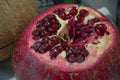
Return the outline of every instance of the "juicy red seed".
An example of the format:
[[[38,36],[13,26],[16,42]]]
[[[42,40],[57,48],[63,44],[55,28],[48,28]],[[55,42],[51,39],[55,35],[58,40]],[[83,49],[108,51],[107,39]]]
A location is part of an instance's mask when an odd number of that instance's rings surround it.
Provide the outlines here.
[[[72,50],[67,48],[66,51],[67,56],[68,54],[72,54],[74,52]]]
[[[40,30],[40,32],[47,29],[45,26],[40,26],[42,27],[36,28]]]
[[[73,16],[75,16],[78,12],[76,8],[72,8],[69,13],[70,14]]]
[[[46,52],[47,52],[47,48],[46,45],[41,45],[41,46],[37,51],[42,54]]]
[[[64,12],[66,10],[63,8],[58,8],[57,10],[60,12]]]
[[[60,11],[56,10],[54,12],[55,14],[59,14]]]
[[[55,43],[51,44],[54,46],[60,43],[60,39],[59,38],[54,36],[54,37],[51,38],[51,40]]]
[[[72,63],[76,61],[76,57],[75,54],[70,54],[66,56],[66,59],[70,62]]]
[[[55,15],[51,14],[47,15],[48,19],[56,19]]]
[[[73,53],[77,55],[81,53],[81,51],[79,47],[77,46],[75,46],[73,52]]]
[[[36,51],[37,50],[38,50],[41,45],[40,41],[38,41],[34,43],[31,47],[32,48]]]
[[[51,25],[51,23],[47,21],[47,22],[44,23],[43,26],[50,27]]]
[[[107,29],[107,28],[105,24],[99,24],[95,26],[101,27],[105,32]]]
[[[87,37],[91,36],[92,34],[93,36],[94,31],[94,27],[90,27],[83,29],[83,31],[81,35],[84,37],[86,36]]]
[[[32,34],[33,35],[37,36],[38,35],[40,34],[40,31],[37,29],[33,31]]]
[[[37,40],[41,38],[41,36],[33,36],[32,38],[33,40]]]
[[[63,49],[59,46],[52,48],[49,53],[50,53],[51,60],[52,59],[53,59],[57,57],[60,53],[62,50]]]
[[[78,15],[77,17],[78,21],[83,21],[84,20],[84,16]]]
[[[80,53],[86,57],[90,54],[89,53],[86,49],[86,51],[83,52],[83,51]]]
[[[95,23],[100,21],[100,18],[96,17],[91,20]]]
[[[56,19],[52,19],[51,22],[52,23],[54,24],[58,24],[59,23]]]
[[[76,31],[76,35],[80,35],[81,33],[81,31]]]
[[[81,48],[81,53],[79,53],[85,56],[85,57],[89,55],[89,53],[87,49],[83,46]]]
[[[51,33],[53,33],[55,30],[51,28],[50,28],[47,30]]]
[[[103,24],[97,24],[95,28],[95,31],[98,35],[103,36],[107,29],[107,27]]]
[[[53,59],[55,59],[58,55],[60,53],[55,50],[51,50],[50,53],[50,58]]]
[[[61,25],[59,24],[53,24],[52,27],[52,29],[58,30],[59,29]]]
[[[111,33],[107,31],[106,30],[106,34],[109,35]]]
[[[66,17],[66,19],[69,19],[73,17],[71,14],[67,14]]]
[[[66,50],[67,54],[68,54],[72,53],[76,55],[80,53],[81,52],[79,47],[77,46],[69,46]]]
[[[42,31],[41,34],[42,37],[48,36],[50,34],[46,31]]]
[[[81,16],[85,16],[84,17],[88,15],[89,14],[87,10],[83,9],[81,10],[79,11],[81,12],[79,12]]]
[[[36,25],[37,28],[42,26],[43,24],[43,22],[42,21],[38,21]]]
[[[66,10],[63,8],[58,8],[58,11],[64,12]]]
[[[43,18],[42,21],[44,23],[48,21],[49,23],[50,20],[47,16]]]
[[[59,14],[61,12],[65,12],[65,9],[63,8],[59,8],[56,10],[54,10],[54,13]]]
[[[80,27],[84,25],[84,23],[82,22],[77,21],[75,24],[76,27]]]
[[[98,35],[103,36],[105,32],[99,27],[95,27],[95,31]]]
[[[66,49],[67,45],[68,47],[67,43],[68,42],[66,42],[62,40],[61,39],[61,43],[62,49]]]
[[[60,12],[58,15],[61,19],[66,20],[67,19],[66,16],[67,16],[65,12]]]
[[[91,20],[88,20],[87,25],[92,27],[94,24],[95,23]]]
[[[81,33],[81,35],[84,39],[85,38],[89,36],[91,35],[89,34],[88,30],[85,30],[85,31]]]
[[[77,57],[76,62],[80,63],[84,61],[85,60],[85,56],[83,55],[77,55]]]
[[[45,37],[43,38],[42,38],[41,42],[44,42],[50,40],[50,38],[49,37]]]
[[[40,43],[42,42],[40,41],[36,42],[32,45],[32,47],[36,52],[38,52],[42,54],[46,52],[48,48],[46,47],[48,47],[47,44]]]

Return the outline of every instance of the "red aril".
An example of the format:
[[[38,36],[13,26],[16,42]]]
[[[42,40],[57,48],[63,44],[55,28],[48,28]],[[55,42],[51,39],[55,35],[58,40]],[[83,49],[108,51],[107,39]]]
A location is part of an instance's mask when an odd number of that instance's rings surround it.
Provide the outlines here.
[[[120,42],[117,30],[114,26],[106,17],[96,10],[89,7],[72,4],[62,4],[51,7],[50,9],[49,9],[39,14],[33,20],[26,28],[23,33],[20,37],[16,45],[14,52],[12,61],[13,67],[15,74],[16,79],[19,80],[119,80],[120,78],[120,68],[119,70],[120,65],[119,60],[120,62],[120,46],[119,48]],[[71,15],[72,17],[67,18],[68,15]]]

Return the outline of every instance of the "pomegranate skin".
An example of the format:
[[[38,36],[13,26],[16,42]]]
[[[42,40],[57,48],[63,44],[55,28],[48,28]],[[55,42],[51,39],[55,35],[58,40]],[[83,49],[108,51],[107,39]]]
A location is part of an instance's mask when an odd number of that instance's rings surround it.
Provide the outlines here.
[[[30,27],[29,26],[32,26],[35,22],[33,21],[37,18],[33,19],[32,23],[30,23],[27,28],[26,28],[16,44],[16,45],[13,56],[12,60],[13,70],[15,74],[16,80],[120,80],[120,47],[120,36],[119,34],[118,36],[116,32],[116,39],[114,42],[114,46],[110,49],[109,50],[100,61],[96,63],[97,64],[87,69],[80,70],[74,71],[67,71],[56,68],[51,67],[53,66],[47,65],[46,65],[40,62],[37,57],[35,57],[33,53],[32,55],[29,47],[28,49],[28,35]],[[67,5],[69,6],[72,6],[72,4]],[[65,5],[66,7],[66,4],[64,4]]]
[[[98,64],[93,67],[89,69],[81,71],[70,72],[62,71],[58,69],[52,68],[50,66],[46,66],[40,62],[35,58],[31,55],[30,54],[30,53],[27,49],[26,51],[25,44],[26,46],[25,42],[24,42],[25,37],[24,38],[24,39],[20,39],[20,41],[25,43],[21,43],[20,42],[17,44],[13,58],[13,66],[15,74],[16,80],[119,80],[120,78],[120,53],[119,55],[120,51],[120,36],[117,42],[115,44],[117,45],[112,49],[111,50],[105,57],[104,55],[104,57]],[[20,53],[22,54],[17,54]],[[22,55],[23,54],[25,55]]]

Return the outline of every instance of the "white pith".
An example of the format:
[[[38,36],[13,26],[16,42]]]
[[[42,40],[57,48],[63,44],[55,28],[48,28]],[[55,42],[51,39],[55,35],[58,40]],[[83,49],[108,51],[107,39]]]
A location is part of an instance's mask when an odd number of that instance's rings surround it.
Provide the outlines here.
[[[49,54],[49,52],[48,52],[45,54],[34,54],[37,55],[41,62],[43,61],[44,62],[48,65],[53,66],[57,66],[59,68],[63,68],[74,69],[72,70],[76,69],[81,68],[79,69],[87,68],[87,67],[92,65],[98,61],[98,60],[102,55],[106,49],[110,46],[113,41],[112,37],[114,36],[112,34],[108,35],[105,34],[103,37],[98,38],[98,40],[100,43],[96,45],[95,45],[91,43],[86,44],[85,46],[86,48],[89,52],[89,56],[84,59],[86,60],[82,63],[76,63],[76,62],[71,64],[70,62],[69,62],[65,59],[66,53],[65,51],[62,51],[60,55],[58,56],[57,57],[55,60],[51,60]],[[56,17],[60,23],[61,24],[61,28],[59,29],[57,33],[59,33],[63,28],[64,30],[64,28],[68,22],[68,20],[65,20],[65,21],[61,19],[56,15]],[[87,23],[87,19],[88,20],[98,15],[96,15],[91,12],[89,14],[85,19],[84,23]],[[113,32],[111,26],[110,28],[107,22],[101,22],[107,26],[107,30],[111,32],[110,33],[114,32],[114,29]],[[89,11],[88,9],[83,7],[79,7],[78,10],[79,13],[79,10],[84,9],[88,10]],[[34,43],[30,42],[30,46],[31,45]],[[33,52],[34,53],[37,53],[35,52],[34,51],[33,49]],[[94,25],[98,24],[100,23],[97,23]]]

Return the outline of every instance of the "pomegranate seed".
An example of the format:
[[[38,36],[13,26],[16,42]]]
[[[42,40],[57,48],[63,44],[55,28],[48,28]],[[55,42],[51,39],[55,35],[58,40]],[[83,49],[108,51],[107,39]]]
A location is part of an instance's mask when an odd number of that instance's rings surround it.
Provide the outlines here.
[[[59,14],[61,12],[65,12],[65,9],[63,8],[59,8],[56,10],[54,10],[54,13]]]
[[[32,34],[32,35],[36,36],[40,34],[39,30],[37,29],[33,31]]]
[[[98,35],[103,36],[107,29],[107,27],[103,24],[97,24],[95,28],[95,31]]]
[[[106,30],[106,34],[109,35],[111,33],[107,31]]]
[[[41,36],[33,36],[32,38],[33,40],[37,40],[41,38]]]
[[[81,48],[80,50],[79,46],[75,46],[73,52],[73,53],[77,55],[81,53]]]
[[[100,21],[100,18],[96,17],[91,20],[95,23]]]
[[[50,38],[49,37],[45,37],[43,38],[42,38],[41,42],[44,42],[50,40]]]
[[[46,45],[41,45],[41,47],[39,47],[39,49],[37,51],[42,54],[45,54],[43,53],[47,52],[47,50]]]
[[[81,31],[76,31],[76,35],[80,35],[81,33]]]
[[[47,31],[42,31],[41,34],[42,37],[48,36],[49,35]]]
[[[87,30],[83,32],[82,31],[81,35],[84,39],[85,38],[89,36],[90,35],[87,31]]]
[[[39,29],[41,31],[46,30],[46,27],[44,26],[40,26],[42,27],[36,28]]]
[[[104,35],[104,31],[102,31],[102,29],[98,27],[95,27],[95,31],[98,35],[103,36]]]
[[[66,19],[69,19],[73,17],[71,14],[67,14],[66,17]]]
[[[81,10],[79,11],[81,12],[79,12],[81,16],[85,17],[86,16],[89,14],[87,10],[83,9]]]
[[[84,23],[79,21],[76,21],[75,25],[76,27],[80,27],[84,25]]]
[[[71,9],[69,13],[70,15],[75,16],[78,12],[76,8],[75,7]]]
[[[56,46],[55,49],[60,53],[63,49],[64,48],[60,45],[58,46]]]
[[[85,56],[83,55],[77,55],[77,57],[76,62],[80,63],[84,61],[85,60]]]
[[[83,21],[84,20],[84,16],[78,15],[77,17],[78,21]]]
[[[88,20],[87,25],[91,27],[95,24],[94,23],[92,20]]]
[[[47,22],[44,23],[43,26],[50,27],[51,25],[51,23],[47,21]]]
[[[61,43],[62,49],[64,49],[68,46],[67,43],[68,42],[66,42],[62,40],[61,39]]]
[[[58,8],[58,11],[63,12],[66,10],[63,8]]]
[[[43,23],[47,22],[48,21],[49,22],[50,21],[48,17],[47,16],[42,19]]]
[[[50,39],[54,42],[53,45],[54,46],[60,43],[60,39],[57,37],[55,36]]]
[[[50,55],[51,59],[55,59],[60,53],[62,50],[60,46],[59,46],[52,48],[49,53],[50,53]]]
[[[36,25],[37,28],[42,26],[43,24],[43,22],[42,21],[38,21]]]
[[[56,19],[52,19],[51,22],[53,24],[58,24],[59,23]]]
[[[51,35],[54,31],[54,29],[50,28],[48,30],[50,33]]]
[[[38,41],[34,43],[31,47],[32,48],[36,51],[37,50],[38,50],[41,45],[40,41]]]
[[[52,29],[57,30],[62,26],[59,24],[53,24],[52,27]]]
[[[67,56],[68,55],[73,53],[73,51],[71,49],[67,48],[66,51]]]
[[[55,19],[56,18],[55,15],[51,14],[50,14],[46,16],[49,18],[47,19]]]
[[[72,63],[76,61],[76,57],[75,54],[68,54],[66,57],[67,60]]]
[[[81,48],[81,53],[79,53],[85,56],[85,57],[88,56],[89,53],[87,49],[86,51],[86,49],[83,45]]]
[[[58,15],[61,19],[66,20],[67,19],[66,16],[67,16],[65,12],[60,12]]]

